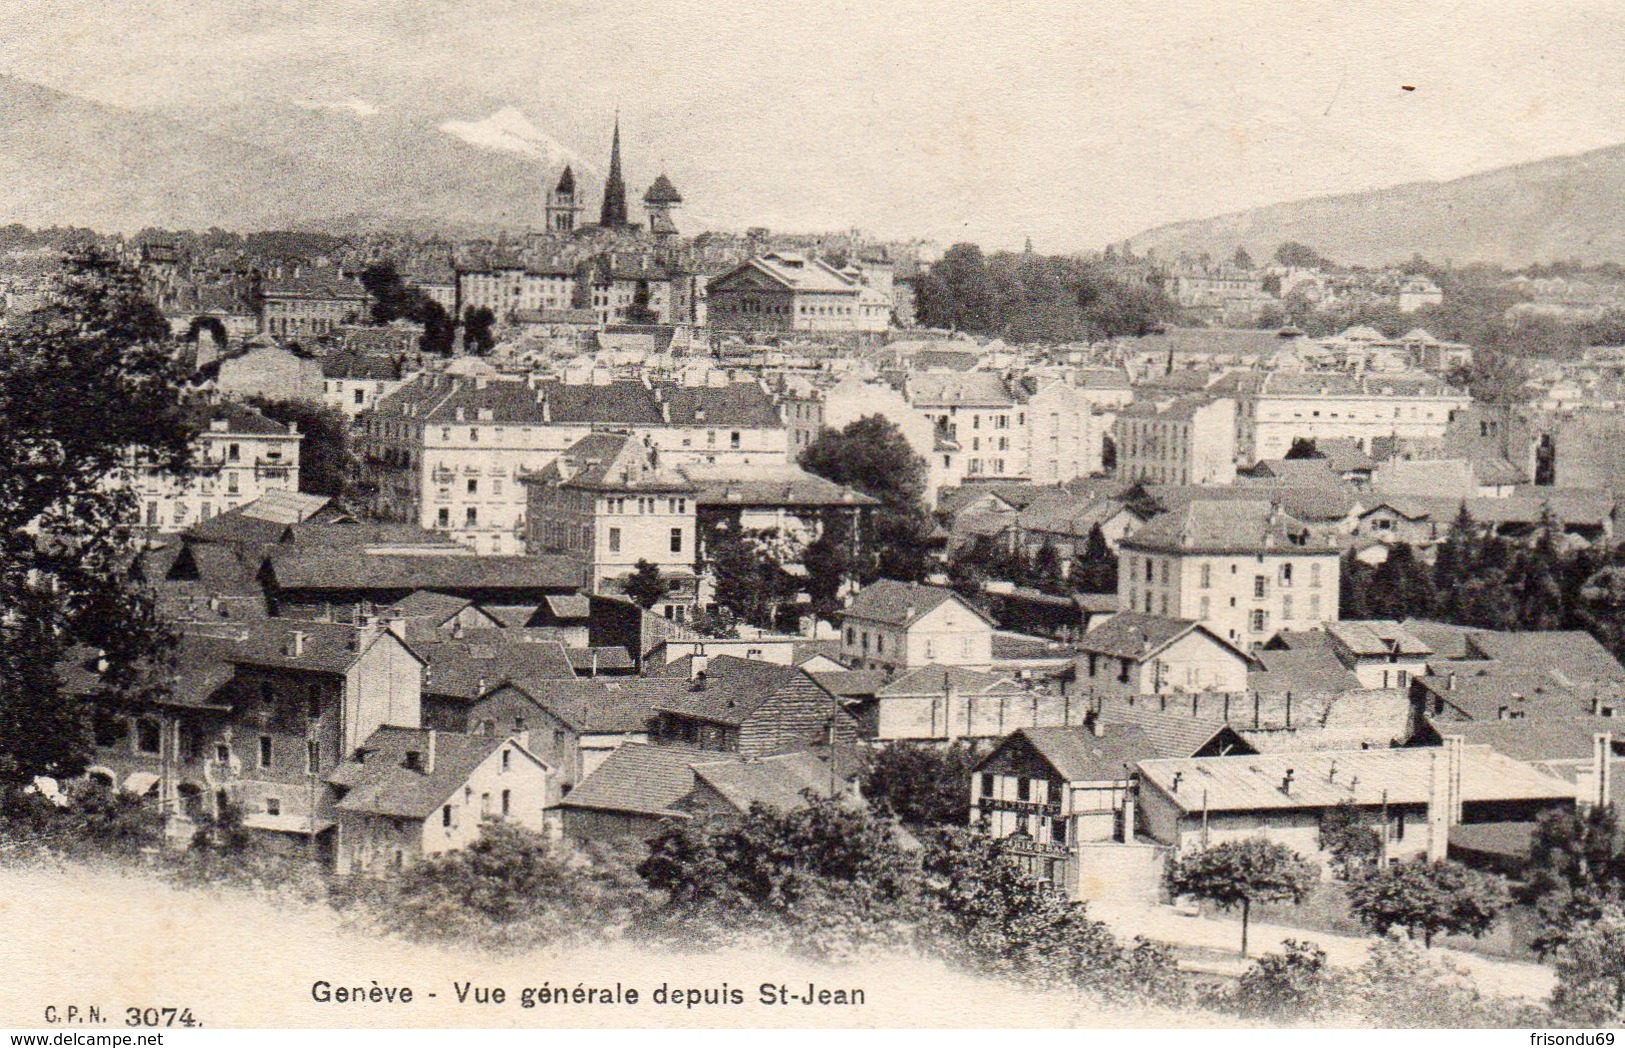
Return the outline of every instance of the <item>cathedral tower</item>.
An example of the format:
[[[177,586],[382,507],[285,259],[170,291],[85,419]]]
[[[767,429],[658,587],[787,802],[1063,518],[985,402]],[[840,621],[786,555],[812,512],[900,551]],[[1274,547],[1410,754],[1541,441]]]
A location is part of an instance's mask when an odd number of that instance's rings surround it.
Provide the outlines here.
[[[575,229],[580,208],[576,201],[576,187],[572,169],[567,165],[556,186],[548,195],[546,207],[546,228],[549,233],[558,234],[569,234]]]
[[[628,225],[628,216],[625,184],[622,175],[618,115],[616,116],[609,170],[605,185],[599,224],[603,227],[611,229],[622,229]]]

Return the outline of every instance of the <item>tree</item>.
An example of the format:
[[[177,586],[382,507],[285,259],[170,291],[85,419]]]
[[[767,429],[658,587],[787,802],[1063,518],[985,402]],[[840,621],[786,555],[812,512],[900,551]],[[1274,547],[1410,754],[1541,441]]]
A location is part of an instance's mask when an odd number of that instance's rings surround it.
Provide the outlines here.
[[[1330,268],[1333,264],[1312,248],[1295,241],[1287,241],[1279,245],[1274,254],[1275,261],[1283,266],[1307,269]]]
[[[733,639],[739,636],[737,616],[728,607],[722,606],[712,611],[699,613],[690,620],[690,626],[693,631],[703,636],[721,639]]]
[[[663,576],[658,566],[644,559],[640,559],[636,564],[633,571],[628,577],[624,588],[628,598],[645,610],[650,610],[665,597],[670,590],[670,584]]]
[[[1287,460],[1316,459],[1325,457],[1319,453],[1315,438],[1295,437],[1283,458]]]
[[[574,853],[534,831],[501,821],[484,824],[479,839],[467,847],[426,858],[406,872],[394,894],[379,901],[380,921],[414,939],[461,941],[472,940],[483,945],[526,948],[540,944],[572,941],[601,933],[626,919],[628,908],[638,903],[638,884],[615,863],[601,861],[595,855]]]
[[[1166,877],[1168,889],[1173,896],[1188,896],[1213,903],[1226,911],[1240,905],[1242,914],[1241,955],[1247,956],[1250,912],[1254,902],[1288,901],[1300,904],[1318,881],[1318,872],[1313,864],[1286,846],[1258,837],[1237,841],[1226,841],[1171,862]]]
[[[303,437],[299,446],[300,491],[329,497],[342,501],[353,493],[360,482],[361,463],[353,448],[349,418],[337,409],[303,400],[272,400],[255,396],[248,401],[265,416],[275,421],[296,424]]]
[[[802,453],[798,462],[808,471],[877,499],[881,504],[872,510],[860,531],[857,556],[853,568],[860,581],[867,583],[881,576],[916,582],[928,574],[929,564],[926,551],[932,528],[923,506],[927,472],[925,461],[917,455],[894,423],[878,414],[856,419],[841,430],[826,429]]]
[[[1250,270],[1256,266],[1251,256],[1246,250],[1244,246],[1238,246],[1235,251],[1232,257],[1232,265],[1238,268]]]
[[[1625,837],[1620,828],[1615,807],[1610,804],[1581,810],[1563,809],[1543,813],[1536,822],[1530,845],[1528,882],[1534,896],[1560,893],[1617,891],[1625,888]]]
[[[1608,906],[1593,919],[1573,929],[1558,952],[1556,965],[1557,979],[1551,1002],[1553,1012],[1560,1019],[1577,1025],[1613,1027],[1625,1022],[1625,908],[1616,903]]]
[[[1371,869],[1350,883],[1348,891],[1351,912],[1372,932],[1385,936],[1393,927],[1407,930],[1414,937],[1418,932],[1429,949],[1437,933],[1481,935],[1492,927],[1508,900],[1505,885],[1500,879],[1488,877],[1448,859],[1432,862],[1416,861]]]
[[[716,602],[734,611],[744,621],[763,629],[778,629],[781,610],[794,602],[800,590],[799,580],[785,566],[800,560],[803,547],[783,537],[775,528],[762,531],[753,529],[739,530],[735,521],[708,529],[704,544],[707,568],[714,580]]]
[[[1083,551],[1074,561],[1069,578],[1075,591],[1088,593],[1116,593],[1118,586],[1118,558],[1110,548],[1100,524],[1092,525],[1086,539]]]
[[[466,352],[477,355],[488,355],[495,346],[493,330],[496,318],[490,307],[469,307],[464,313],[464,342]]]
[[[875,947],[894,948],[908,941],[921,915],[921,882],[917,861],[902,847],[890,823],[844,801],[808,798],[807,804],[786,812],[755,803],[743,817],[712,815],[671,824],[650,841],[648,857],[636,868],[648,887],[662,896],[654,916],[687,941],[713,934],[725,940],[751,931],[782,937],[791,948],[821,956],[848,957]]]
[[[154,662],[165,658],[169,639],[150,594],[134,586],[126,569],[134,548],[137,501],[132,486],[107,481],[122,474],[130,460],[172,475],[188,471],[197,427],[183,392],[184,370],[168,345],[169,327],[156,307],[143,297],[137,274],[96,253],[69,257],[48,306],[13,319],[0,336],[0,520],[0,786],[23,786],[39,774],[66,780],[81,773],[91,748],[84,717],[76,702],[63,693],[53,670],[69,645],[83,644],[105,652],[104,687],[114,696],[135,697]]]
[[[1333,856],[1336,868],[1345,877],[1356,874],[1381,860],[1383,845],[1380,833],[1365,822],[1358,810],[1350,801],[1344,801],[1327,810],[1322,818],[1320,831],[1322,848]]]
[[[863,794],[872,804],[895,815],[908,825],[965,826],[969,820],[969,801],[973,769],[985,753],[973,744],[960,740],[944,748],[907,742],[894,743],[877,752],[866,767],[862,783]]]

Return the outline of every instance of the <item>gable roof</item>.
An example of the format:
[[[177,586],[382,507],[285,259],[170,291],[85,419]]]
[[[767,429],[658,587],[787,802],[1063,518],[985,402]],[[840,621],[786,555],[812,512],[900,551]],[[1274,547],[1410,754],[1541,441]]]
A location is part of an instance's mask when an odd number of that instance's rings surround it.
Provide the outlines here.
[[[291,619],[269,619],[253,623],[248,636],[231,650],[227,657],[232,664],[344,674],[376,643],[396,643],[421,663],[421,657],[387,630],[377,626],[361,627],[349,624]]]
[[[1103,730],[1114,724],[1137,726],[1143,733],[1161,757],[1187,757],[1198,753],[1219,738],[1221,745],[1247,751],[1253,748],[1221,718],[1206,716],[1192,716],[1177,703],[1166,709],[1153,706],[1150,699],[1129,705],[1119,704],[1108,707],[1099,715]]]
[[[907,628],[945,603],[955,602],[990,626],[995,624],[985,613],[966,602],[950,589],[881,578],[858,592],[839,614],[899,627]]]
[[[1223,501],[1199,499],[1158,517],[1127,535],[1119,544],[1123,548],[1164,552],[1235,554],[1274,552],[1297,554],[1336,554],[1329,545],[1312,537],[1306,525],[1282,511],[1269,498],[1249,498]]]
[[[805,807],[808,793],[819,799],[845,796],[846,775],[852,767],[842,768],[840,760],[832,771],[829,758],[804,750],[748,761],[705,761],[691,766],[695,779],[710,787],[741,813],[748,811],[753,804],[762,804],[783,812]]]
[[[1433,650],[1395,620],[1344,620],[1326,623],[1325,632],[1338,641],[1356,656],[1383,656],[1398,655],[1424,657],[1433,654]]]
[[[1429,720],[1429,725],[1438,736],[1461,736],[1468,745],[1485,745],[1514,760],[1529,762],[1564,760],[1588,760],[1593,756],[1594,736],[1598,734],[1612,734],[1614,749],[1625,747],[1625,722],[1617,718],[1586,716],[1570,717],[1522,718],[1514,720],[1462,721]]]
[[[669,693],[656,707],[661,711],[723,724],[741,724],[770,699],[799,686],[809,687],[828,698],[833,708],[838,708],[832,697],[820,687],[812,676],[799,668],[725,655],[709,657],[702,681],[693,672],[693,656],[689,655],[648,671],[648,679],[677,679],[686,685]]]
[[[977,671],[958,666],[934,665],[921,666],[901,672],[875,694],[882,698],[905,696],[944,695],[951,688],[960,694],[984,695],[1019,694],[1026,691],[1015,679],[1003,674]]]
[[[1183,811],[1248,811],[1332,806],[1345,801],[1361,805],[1426,804],[1431,794],[1433,761],[1443,756],[1437,748],[1326,751],[1143,761],[1140,765],[1142,780],[1153,784]],[[1461,757],[1461,795],[1464,801],[1573,800],[1575,787],[1483,746],[1465,746]],[[1289,769],[1293,773],[1290,791],[1281,789]]]
[[[545,769],[546,765],[507,735],[473,735],[384,725],[363,743],[361,760],[354,756],[338,765],[326,781],[348,790],[337,805],[340,810],[398,818],[425,819],[466,783],[478,766],[506,745]],[[431,746],[433,750],[433,771],[425,771],[406,767],[406,754],[410,751],[421,753],[426,764]]]
[[[685,817],[674,805],[693,791],[695,780],[692,765],[698,761],[717,763],[725,759],[724,755],[677,746],[629,743],[620,746],[561,800],[559,807],[612,811],[663,817]]]
[[[516,642],[503,639],[501,630],[482,631],[479,639],[445,639],[417,642],[414,647],[426,665],[423,688],[425,694],[473,700],[505,680],[575,680],[575,672],[562,644],[554,642]]]
[[[1087,654],[1096,654],[1137,661],[1149,659],[1187,635],[1199,632],[1215,643],[1232,652],[1243,662],[1251,661],[1245,653],[1196,621],[1132,612],[1120,612],[1083,634],[1076,642],[1077,651]]]
[[[997,748],[978,764],[978,769],[985,767],[1006,748],[1024,741],[1067,782],[1116,781],[1128,779],[1138,761],[1163,755],[1137,724],[1102,724],[1098,735],[1087,726],[1021,728],[999,744]]]
[[[572,590],[580,587],[584,576],[581,560],[561,555],[519,556],[481,556],[462,554],[366,554],[276,550],[266,562],[275,588],[282,590],[394,590],[541,589]]]

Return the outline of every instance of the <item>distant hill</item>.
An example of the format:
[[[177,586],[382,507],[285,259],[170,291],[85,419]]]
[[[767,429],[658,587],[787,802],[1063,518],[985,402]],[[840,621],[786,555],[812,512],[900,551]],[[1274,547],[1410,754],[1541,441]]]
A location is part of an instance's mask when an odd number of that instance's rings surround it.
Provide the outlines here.
[[[1581,154],[1516,165],[1444,182],[1418,182],[1379,190],[1272,205],[1213,218],[1169,224],[1140,234],[1129,241],[1135,253],[1154,247],[1159,255],[1208,252],[1216,258],[1228,258],[1239,244],[1256,259],[1266,259],[1283,241],[1296,240],[1341,263],[1366,264],[1398,263],[1419,254],[1434,262],[1490,262],[1515,265],[1577,258],[1589,262],[1625,260],[1625,144]]]
[[[0,224],[79,225],[110,231],[155,226],[202,229],[322,228],[339,230],[377,223],[417,228],[539,224],[548,166],[534,158],[477,146],[436,128],[437,120],[272,107],[160,114],[101,104],[12,77],[0,78]]]

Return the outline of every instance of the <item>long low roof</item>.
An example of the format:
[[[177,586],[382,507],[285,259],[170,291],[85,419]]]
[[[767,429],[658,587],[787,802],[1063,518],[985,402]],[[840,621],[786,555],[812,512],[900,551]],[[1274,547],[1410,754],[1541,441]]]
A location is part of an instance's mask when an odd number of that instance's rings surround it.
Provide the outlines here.
[[[1426,804],[1430,797],[1434,761],[1446,758],[1443,748],[1408,748],[1283,753],[1228,757],[1148,760],[1140,763],[1142,776],[1187,812],[1285,809],[1330,807],[1346,801],[1361,806]],[[1463,746],[1461,770],[1461,798],[1465,801],[1574,800],[1574,787],[1484,746]],[[1290,791],[1282,789],[1288,771],[1292,772]]]
[[[359,590],[428,589],[449,590],[472,589],[569,589],[579,587],[584,577],[581,561],[565,556],[480,556],[456,554],[389,554],[277,553],[270,558],[269,565],[276,587],[282,590]]]

